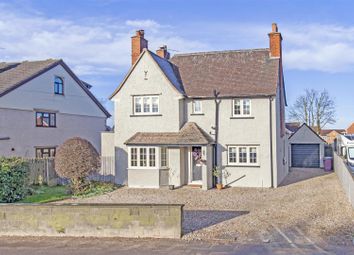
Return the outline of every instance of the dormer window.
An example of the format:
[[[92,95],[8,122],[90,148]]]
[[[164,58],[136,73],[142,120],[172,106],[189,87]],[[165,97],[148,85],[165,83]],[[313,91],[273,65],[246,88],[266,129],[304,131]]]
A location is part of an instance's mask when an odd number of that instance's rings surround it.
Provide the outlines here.
[[[56,76],[54,80],[54,93],[59,95],[63,95],[64,94],[63,85],[64,87],[63,81],[64,80],[60,77]]]

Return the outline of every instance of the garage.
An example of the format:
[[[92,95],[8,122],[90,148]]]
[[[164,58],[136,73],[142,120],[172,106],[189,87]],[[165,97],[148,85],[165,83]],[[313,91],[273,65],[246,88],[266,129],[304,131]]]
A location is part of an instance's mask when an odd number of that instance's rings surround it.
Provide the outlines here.
[[[293,132],[289,138],[289,144],[290,164],[292,168],[323,168],[323,162],[325,141],[315,132],[307,125],[303,123],[297,130]]]
[[[318,144],[292,144],[291,147],[292,162],[291,163],[292,167],[309,168],[319,168],[320,166],[320,145]]]

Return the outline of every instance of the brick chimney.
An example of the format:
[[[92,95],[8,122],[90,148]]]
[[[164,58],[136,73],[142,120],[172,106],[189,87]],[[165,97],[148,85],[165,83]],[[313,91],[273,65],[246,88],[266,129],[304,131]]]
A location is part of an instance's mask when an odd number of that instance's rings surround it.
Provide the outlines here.
[[[156,49],[156,54],[162,58],[167,59],[171,58],[170,57],[170,55],[167,49],[167,47],[168,46],[165,45],[161,46],[157,51]]]
[[[136,61],[139,57],[144,48],[148,49],[148,42],[144,37],[144,30],[138,30],[137,32],[136,30],[136,35],[132,37],[132,65],[134,65]]]
[[[282,54],[282,38],[281,33],[278,32],[278,27],[276,23],[273,23],[272,26],[272,32],[267,35],[269,35],[270,49],[270,56],[276,58],[281,58]]]

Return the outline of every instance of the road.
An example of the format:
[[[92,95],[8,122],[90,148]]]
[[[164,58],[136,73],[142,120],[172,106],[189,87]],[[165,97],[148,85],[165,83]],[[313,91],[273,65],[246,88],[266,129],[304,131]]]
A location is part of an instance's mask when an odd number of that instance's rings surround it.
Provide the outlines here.
[[[123,255],[127,254],[131,255],[136,254],[152,255],[167,254],[171,255],[178,254],[211,254],[215,255],[236,254],[311,254],[354,254],[354,247],[336,247],[332,246],[322,247],[308,243],[291,242],[278,240],[267,243],[251,244],[226,244],[207,242],[188,241],[165,239],[133,239],[111,238],[85,238],[25,237],[16,238],[14,237],[2,237],[0,240],[0,254],[3,255],[66,255],[111,255],[116,254]]]

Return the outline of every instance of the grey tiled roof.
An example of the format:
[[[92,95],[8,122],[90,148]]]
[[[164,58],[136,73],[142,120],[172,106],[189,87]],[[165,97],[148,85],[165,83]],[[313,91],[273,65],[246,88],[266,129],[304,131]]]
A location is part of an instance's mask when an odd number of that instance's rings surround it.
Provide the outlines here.
[[[3,63],[5,62],[0,63],[0,95],[6,91],[10,90],[17,86],[17,85],[25,80],[35,76],[40,73],[44,70],[51,67],[53,65],[57,64],[61,60],[53,59],[47,59],[49,60],[37,61],[28,61],[13,63]]]
[[[181,80],[179,76],[178,69],[174,64],[169,61],[165,59],[160,57],[154,53],[150,51],[149,52],[154,59],[157,63],[166,76],[177,90],[182,94],[185,94],[183,86]]]
[[[208,52],[185,54],[177,54],[172,57],[170,61],[177,67],[183,84],[184,90],[189,97],[212,97],[214,88],[220,92],[220,96],[262,96],[275,95],[278,81],[280,64],[278,58],[270,58],[269,49],[255,49],[251,50],[224,51],[214,52]]]
[[[179,132],[139,132],[134,135],[125,142],[125,144],[130,145],[205,145],[213,143],[213,139],[203,130],[194,122],[187,122],[181,129]]]

